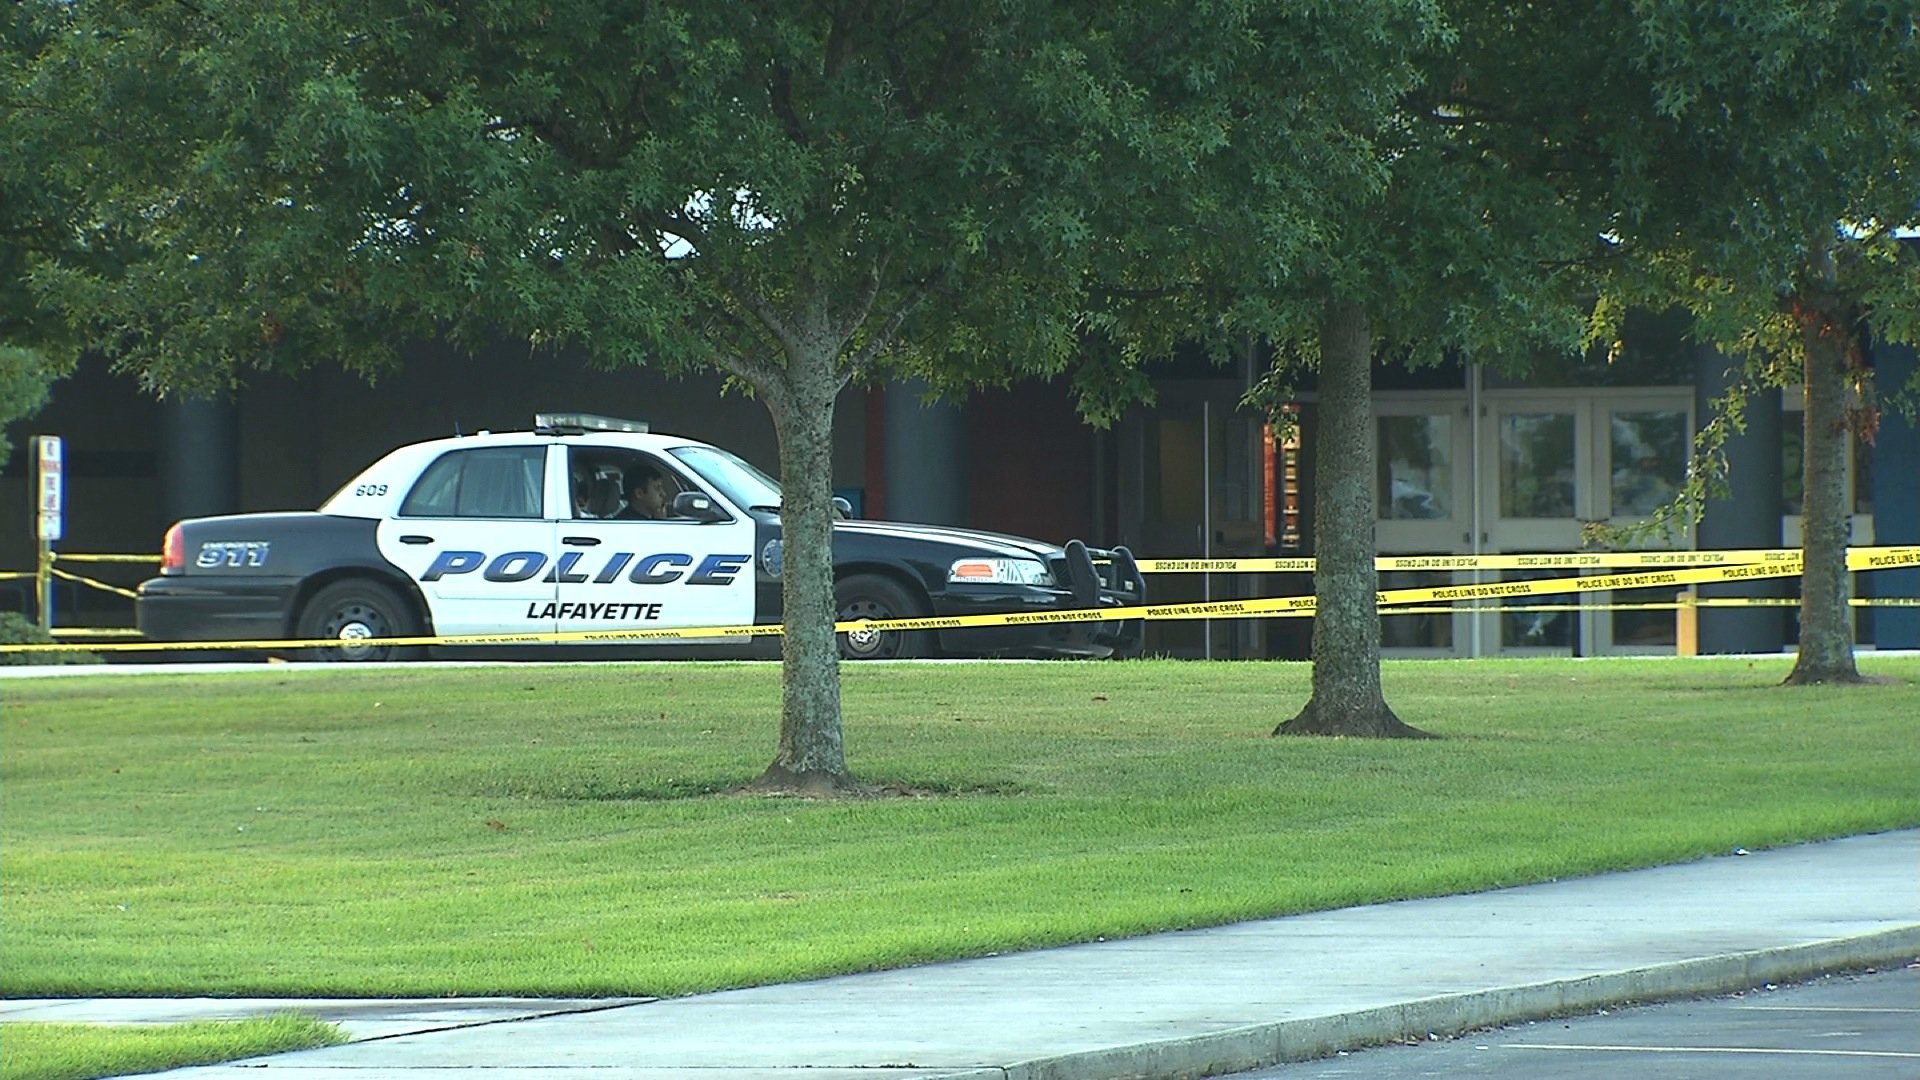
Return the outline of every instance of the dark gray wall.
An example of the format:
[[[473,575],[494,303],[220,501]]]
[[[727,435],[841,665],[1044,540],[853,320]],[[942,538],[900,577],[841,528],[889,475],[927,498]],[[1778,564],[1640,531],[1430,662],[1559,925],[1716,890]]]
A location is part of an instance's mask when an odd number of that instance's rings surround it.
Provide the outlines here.
[[[925,403],[922,399],[927,390],[926,383],[914,380],[886,386],[883,421],[884,517],[889,520],[950,525],[968,524],[967,475],[966,467],[967,427],[963,406],[944,402]]]
[[[1876,543],[1886,545],[1920,545],[1920,427],[1892,408],[1883,411],[1872,454],[1872,492]],[[1872,609],[1873,641],[1877,648],[1920,649],[1920,607],[1879,607]],[[1875,379],[1883,397],[1898,393],[1916,377],[1917,360],[1913,346],[1881,346],[1874,350]],[[1856,595],[1920,598],[1920,567],[1874,571],[1857,577]]]
[[[1747,405],[1745,431],[1731,435],[1725,444],[1732,497],[1710,501],[1696,531],[1698,549],[1778,548],[1781,544],[1782,483],[1781,398],[1777,388],[1757,394]],[[1699,646],[1702,653],[1778,652],[1785,640],[1785,609],[1770,607],[1702,608],[1699,613]],[[1695,414],[1701,427],[1714,415],[1714,400],[1724,394],[1733,380],[1729,372],[1739,363],[1702,344],[1695,351]],[[1702,598],[1737,597],[1779,597],[1788,595],[1786,583],[1777,579],[1703,585],[1698,591]]]
[[[191,398],[175,396],[162,402],[159,465],[162,513],[167,520],[235,513],[240,510],[238,411],[232,398]]]

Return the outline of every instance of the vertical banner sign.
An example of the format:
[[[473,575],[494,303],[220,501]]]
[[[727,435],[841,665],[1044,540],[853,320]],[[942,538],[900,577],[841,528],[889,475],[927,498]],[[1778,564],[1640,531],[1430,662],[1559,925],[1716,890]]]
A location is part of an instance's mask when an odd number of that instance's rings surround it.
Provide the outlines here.
[[[35,438],[38,481],[36,504],[37,537],[43,544],[61,540],[63,527],[63,480],[62,441],[60,437],[44,435]]]

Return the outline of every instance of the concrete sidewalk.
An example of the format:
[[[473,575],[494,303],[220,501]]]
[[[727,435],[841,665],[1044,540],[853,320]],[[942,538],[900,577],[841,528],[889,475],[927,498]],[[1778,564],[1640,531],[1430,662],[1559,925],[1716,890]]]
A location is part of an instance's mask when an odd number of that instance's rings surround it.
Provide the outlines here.
[[[419,1078],[448,1069],[553,1080],[654,1080],[665,1078],[824,1080],[959,1077],[981,1080],[1079,1080],[1220,1074],[1364,1045],[1628,1002],[1728,991],[1825,972],[1909,963],[1920,955],[1920,829],[1465,896],[1364,907],[1188,932],[671,1000],[332,1002],[143,1001],[5,1002],[2,1019],[143,1020],[258,1012],[297,1004],[311,1014],[342,1020],[359,1043],[166,1074],[172,1077],[258,1077],[262,1068],[313,1080]]]

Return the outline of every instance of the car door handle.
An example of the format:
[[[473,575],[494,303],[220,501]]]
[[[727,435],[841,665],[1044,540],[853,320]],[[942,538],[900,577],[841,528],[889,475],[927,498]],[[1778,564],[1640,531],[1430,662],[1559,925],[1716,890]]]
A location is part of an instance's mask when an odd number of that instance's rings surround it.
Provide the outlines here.
[[[600,538],[588,536],[567,536],[562,538],[563,543],[572,546],[595,546],[601,543]]]
[[[433,538],[429,536],[414,534],[407,534],[399,537],[399,541],[404,544],[415,545],[429,544],[433,542]]]

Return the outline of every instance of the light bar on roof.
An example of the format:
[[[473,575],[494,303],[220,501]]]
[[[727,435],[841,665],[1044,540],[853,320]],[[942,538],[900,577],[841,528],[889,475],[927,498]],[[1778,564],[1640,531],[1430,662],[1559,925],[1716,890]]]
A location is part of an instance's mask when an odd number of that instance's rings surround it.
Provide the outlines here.
[[[544,430],[562,434],[578,434],[588,432],[614,432],[645,433],[651,430],[646,422],[586,413],[569,412],[565,413],[538,413],[535,417],[536,430]]]

